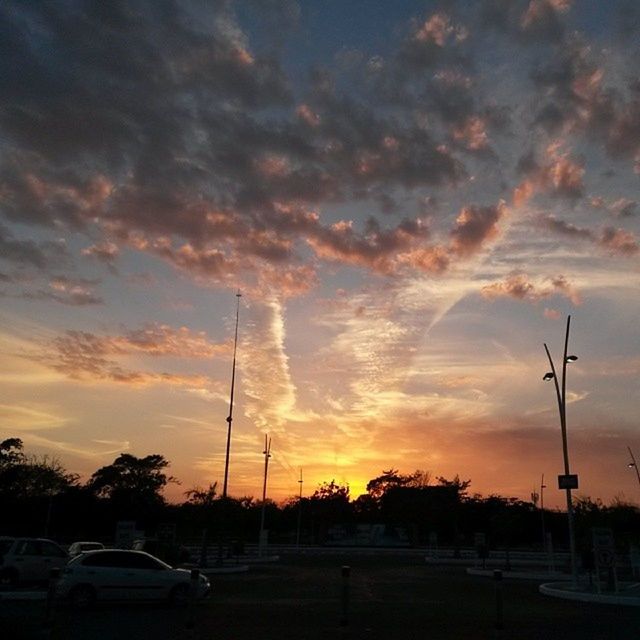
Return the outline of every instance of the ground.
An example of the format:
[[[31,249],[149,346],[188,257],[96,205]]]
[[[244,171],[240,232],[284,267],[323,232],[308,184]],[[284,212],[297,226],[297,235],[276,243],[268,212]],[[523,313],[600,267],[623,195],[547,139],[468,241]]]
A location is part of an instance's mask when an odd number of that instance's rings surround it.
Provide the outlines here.
[[[213,593],[210,600],[194,608],[194,629],[187,629],[189,611],[157,605],[104,605],[87,612],[76,612],[63,608],[56,611],[53,628],[49,635],[42,624],[43,611],[30,613],[28,620],[15,609],[10,615],[0,600],[1,629],[13,629],[12,634],[1,633],[2,638],[50,638],[54,640],[179,640],[191,638],[201,640],[320,640],[329,639],[352,640],[466,640],[504,638],[523,640],[635,640],[640,637],[640,608],[585,604],[549,598],[538,594],[538,583],[506,580],[502,583],[504,630],[496,630],[496,586],[492,579],[468,576],[462,567],[427,566],[417,557],[335,556],[283,557],[280,563],[253,567],[248,573],[212,577]],[[347,626],[341,626],[343,584],[340,570],[344,564],[351,567]]]

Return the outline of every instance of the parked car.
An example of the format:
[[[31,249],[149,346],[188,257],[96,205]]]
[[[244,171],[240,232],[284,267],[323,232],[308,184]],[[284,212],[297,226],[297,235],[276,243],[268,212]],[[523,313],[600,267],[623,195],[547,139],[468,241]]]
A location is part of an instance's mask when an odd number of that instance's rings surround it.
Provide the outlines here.
[[[68,561],[68,555],[66,551],[53,541],[42,538],[26,538],[1,536],[0,541],[0,583],[12,586],[29,582],[45,582],[49,577],[51,569],[55,568],[62,569]]]
[[[70,557],[74,557],[82,553],[89,552],[87,551],[101,550],[105,548],[103,544],[99,542],[84,541],[81,541],[70,544],[68,552]]]
[[[96,601],[107,600],[165,600],[177,604],[186,603],[190,595],[190,571],[182,569],[175,569],[161,560],[145,552],[130,550],[115,550],[107,549],[83,553],[70,560],[63,572],[57,586],[57,596],[68,601],[77,608],[86,608]],[[208,596],[211,588],[209,581],[204,575],[199,575],[196,597],[200,598]]]

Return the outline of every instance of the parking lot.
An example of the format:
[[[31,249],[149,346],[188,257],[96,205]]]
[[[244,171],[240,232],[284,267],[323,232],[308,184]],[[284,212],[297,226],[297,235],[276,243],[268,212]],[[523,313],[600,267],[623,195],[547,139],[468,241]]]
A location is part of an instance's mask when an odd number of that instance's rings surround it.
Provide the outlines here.
[[[465,575],[463,567],[427,566],[416,557],[343,556],[334,555],[307,557],[284,556],[279,563],[252,567],[248,573],[212,576],[213,593],[211,599],[194,607],[192,630],[187,628],[189,610],[158,605],[99,605],[88,611],[78,612],[63,607],[56,609],[51,630],[46,629],[43,602],[21,603],[18,608],[0,599],[0,615],[4,638],[48,638],[70,640],[152,639],[162,640],[186,638],[237,640],[276,639],[308,640],[338,638],[382,640],[404,639],[463,639],[512,638],[520,640],[595,640],[634,639],[640,637],[640,608],[584,604],[547,598],[539,594],[537,583],[505,580],[503,584],[504,630],[495,630],[496,606],[495,583],[490,579]],[[343,565],[350,565],[348,624],[341,627],[343,583],[340,570]]]

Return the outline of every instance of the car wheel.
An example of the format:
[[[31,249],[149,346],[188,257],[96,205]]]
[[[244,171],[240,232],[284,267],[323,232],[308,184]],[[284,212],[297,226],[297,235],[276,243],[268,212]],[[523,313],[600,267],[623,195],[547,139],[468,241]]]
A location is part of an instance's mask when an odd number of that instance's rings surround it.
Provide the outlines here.
[[[173,587],[170,593],[169,599],[172,604],[178,606],[183,606],[187,604],[189,600],[190,592],[190,588],[188,584],[181,583]]]
[[[89,585],[78,585],[72,589],[69,595],[69,601],[72,606],[77,609],[87,609],[96,601],[96,593],[93,587]]]
[[[16,587],[19,582],[19,575],[17,570],[12,568],[1,570],[0,575],[0,585],[7,587]]]

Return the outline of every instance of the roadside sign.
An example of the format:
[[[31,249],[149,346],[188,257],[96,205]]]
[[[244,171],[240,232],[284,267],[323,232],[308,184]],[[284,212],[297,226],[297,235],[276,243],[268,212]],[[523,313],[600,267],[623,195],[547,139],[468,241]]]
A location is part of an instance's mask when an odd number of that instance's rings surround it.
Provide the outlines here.
[[[132,545],[137,533],[135,521],[118,521],[116,525],[115,540],[115,546],[119,548],[131,548]]]
[[[612,529],[601,527],[594,527],[592,530],[593,552],[595,557],[595,565],[597,581],[596,583],[599,594],[601,591],[600,574],[601,570],[605,570],[607,577],[607,588],[617,591],[618,587],[616,569],[616,565],[615,542]]]
[[[175,523],[160,523],[157,528],[157,537],[160,542],[171,544],[175,543],[176,535],[176,527]]]
[[[615,554],[612,550],[608,549],[601,549],[597,551],[597,555],[598,565],[603,568],[608,568],[614,565],[615,558]]]
[[[558,475],[558,489],[578,489],[578,474],[567,474],[563,475]]]
[[[615,550],[615,545],[614,538],[612,529],[603,527],[594,527],[592,530],[592,536],[594,548],[595,550],[602,549]]]

